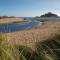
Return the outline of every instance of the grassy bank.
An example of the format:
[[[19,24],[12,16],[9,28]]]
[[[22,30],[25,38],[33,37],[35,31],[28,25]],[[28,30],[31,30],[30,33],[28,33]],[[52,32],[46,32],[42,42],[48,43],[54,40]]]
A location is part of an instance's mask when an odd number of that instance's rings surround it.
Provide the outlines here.
[[[60,58],[60,34],[56,34],[56,35],[52,37],[52,36],[49,38],[48,38],[36,43],[36,50],[35,51],[30,48],[23,45],[22,46],[20,45],[15,45],[17,44],[14,45],[9,43],[9,41],[4,34],[0,34],[0,60],[59,60]],[[60,33],[60,32],[59,31],[59,33]]]
[[[38,28],[33,29],[29,30],[19,31],[14,32],[6,33],[8,40],[9,38],[10,43],[14,44],[23,45],[24,43],[24,45],[33,49],[35,49],[35,46],[36,42],[41,41],[43,40],[41,39],[45,39],[51,36],[53,36],[57,33],[60,33],[58,31],[60,30],[59,26],[60,28],[60,22],[54,22],[50,21],[50,23],[48,20],[47,22],[43,22],[45,23]]]
[[[59,35],[55,35],[54,37],[46,39],[45,41],[38,42],[37,45],[37,50],[36,50],[38,54],[41,59],[42,60],[59,60],[60,58],[60,33]]]
[[[9,41],[8,41],[6,36],[4,34],[0,34],[0,60],[19,60],[19,56],[18,49],[16,49],[14,45],[9,44]]]

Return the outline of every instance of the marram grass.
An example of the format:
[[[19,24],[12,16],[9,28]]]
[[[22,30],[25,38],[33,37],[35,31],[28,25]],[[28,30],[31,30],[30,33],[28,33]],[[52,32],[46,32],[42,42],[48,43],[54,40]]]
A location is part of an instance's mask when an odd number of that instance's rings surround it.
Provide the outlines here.
[[[23,46],[18,46],[16,47],[20,50],[19,51],[21,57],[21,53],[25,58],[27,60],[29,60],[33,52],[30,48]]]
[[[0,60],[19,60],[19,56],[18,49],[17,49],[12,45],[9,44],[7,39],[5,35],[1,34],[0,35]]]
[[[1,33],[0,34],[0,60],[31,60],[31,58],[33,51],[31,49],[24,46],[19,46],[15,45],[11,44],[13,45],[9,44],[9,43],[5,35]]]
[[[5,36],[2,34],[0,34],[0,60],[28,60],[24,57],[26,56],[23,56],[23,54],[19,52],[19,49],[17,48],[15,47],[17,46],[9,44],[7,39],[6,36]],[[20,51],[22,52],[24,50]]]
[[[60,35],[57,35],[55,36],[51,38],[51,37],[41,42],[38,42],[37,46],[37,50],[36,51],[38,55],[40,58],[40,60],[59,60],[60,58]]]
[[[0,34],[0,60],[59,60],[60,58],[60,35],[56,35],[55,37],[46,39],[46,40],[41,41],[37,43],[36,48],[37,48],[36,51],[33,51],[33,50],[29,48],[24,46],[14,45],[13,44],[11,45],[8,41],[5,35],[1,33]]]

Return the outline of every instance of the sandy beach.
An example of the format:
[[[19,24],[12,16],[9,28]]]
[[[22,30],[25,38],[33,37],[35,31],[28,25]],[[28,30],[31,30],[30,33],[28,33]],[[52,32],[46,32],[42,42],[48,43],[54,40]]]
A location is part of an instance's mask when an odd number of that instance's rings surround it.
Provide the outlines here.
[[[17,22],[26,21],[30,21],[30,19],[26,20],[28,19],[24,20],[24,18],[2,18],[4,19],[0,19],[0,23],[10,23]]]

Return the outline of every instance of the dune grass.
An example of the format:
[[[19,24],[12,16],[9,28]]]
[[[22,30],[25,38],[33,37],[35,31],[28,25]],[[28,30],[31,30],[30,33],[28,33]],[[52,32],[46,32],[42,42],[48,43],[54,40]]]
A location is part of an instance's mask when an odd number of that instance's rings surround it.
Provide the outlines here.
[[[19,60],[19,56],[18,49],[17,50],[14,46],[9,44],[7,39],[6,36],[5,36],[1,34],[0,35],[0,60]]]
[[[52,38],[49,38],[44,41],[40,42],[38,42],[37,47],[37,51],[38,55],[41,59],[42,60],[59,60],[60,58],[60,35],[57,35]]]
[[[7,37],[10,41],[11,44],[26,45],[25,46],[32,48],[30,49],[35,49],[35,46],[36,42],[42,41],[42,39],[45,39],[51,37],[49,36],[53,36],[57,33],[59,33],[58,30],[60,30],[60,22],[56,21],[58,22],[54,21],[56,22],[48,21],[46,22],[44,22],[44,24],[38,28],[29,30],[19,31],[6,33]]]
[[[33,50],[29,48],[24,46],[15,45],[11,44],[13,45],[9,44],[9,42],[4,34],[1,33],[0,36],[0,60],[32,60],[33,52]],[[34,58],[34,57],[33,56],[33,58]]]
[[[34,52],[32,49],[25,46],[15,45],[11,44],[13,45],[9,44],[9,43],[5,35],[1,34],[0,35],[0,60],[59,60],[60,58],[60,34],[55,36],[51,38],[49,38],[45,40],[43,40],[37,43],[36,48],[36,49]]]

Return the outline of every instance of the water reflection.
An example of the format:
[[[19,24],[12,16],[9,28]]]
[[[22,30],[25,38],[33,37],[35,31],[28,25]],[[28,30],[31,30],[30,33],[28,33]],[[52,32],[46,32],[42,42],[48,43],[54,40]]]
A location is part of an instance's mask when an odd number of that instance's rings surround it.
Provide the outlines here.
[[[0,24],[0,32],[12,32],[22,30],[30,29],[36,27],[38,27],[39,24],[42,24],[38,21],[30,21],[28,22],[20,22],[12,23]]]

